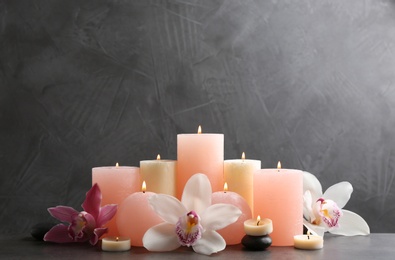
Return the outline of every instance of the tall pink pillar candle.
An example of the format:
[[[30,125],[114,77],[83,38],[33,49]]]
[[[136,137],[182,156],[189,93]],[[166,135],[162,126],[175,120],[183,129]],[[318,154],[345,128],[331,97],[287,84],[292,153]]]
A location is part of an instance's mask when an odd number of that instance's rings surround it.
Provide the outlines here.
[[[117,217],[116,219],[119,232],[120,232],[121,236],[129,237],[132,246],[142,247],[143,245],[142,239],[146,231],[150,228],[158,224],[164,222],[156,213],[149,204],[148,199],[151,196],[156,193],[143,191],[134,193],[126,198],[118,208]]]
[[[96,167],[92,169],[92,185],[98,183],[102,193],[102,198],[101,205],[113,204],[117,204],[119,206],[124,199],[131,194],[140,190],[141,190],[140,182],[139,169],[138,167],[119,166],[107,167]],[[113,236],[120,236],[116,223],[116,215],[105,225],[108,229],[108,233],[102,236],[104,237]]]
[[[178,134],[177,139],[177,180],[176,184],[177,190],[177,197],[181,198],[184,186],[191,176],[197,173],[203,173],[209,178],[213,192],[222,190],[223,180],[224,143],[224,134],[218,134],[198,133],[196,134]]]
[[[298,170],[282,169],[262,169],[254,172],[254,215],[259,215],[264,218],[268,218],[272,220],[273,224],[273,232],[271,235],[273,246],[293,246],[295,235],[299,235],[303,233],[303,179],[302,171]]]
[[[224,180],[228,185],[229,190],[237,193],[243,197],[251,208],[252,213],[254,212],[253,207],[253,173],[257,170],[261,169],[261,161],[257,160],[245,159],[245,154],[243,151],[242,159],[225,160],[224,163]]]
[[[227,245],[235,245],[241,243],[242,238],[245,234],[244,229],[244,222],[249,219],[251,219],[252,213],[251,215],[251,210],[245,199],[238,194],[234,192],[226,191],[221,191],[212,193],[212,204],[217,204],[221,203],[230,204],[235,206],[239,208],[242,212],[242,213],[236,222],[233,223],[224,228],[216,231],[225,239]]]

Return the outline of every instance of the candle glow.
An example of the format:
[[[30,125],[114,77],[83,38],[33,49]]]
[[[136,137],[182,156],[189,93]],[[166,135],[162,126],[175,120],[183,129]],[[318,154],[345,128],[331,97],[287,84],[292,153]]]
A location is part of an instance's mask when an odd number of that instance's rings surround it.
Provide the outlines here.
[[[242,154],[241,159],[244,160],[245,160],[246,156],[245,157],[245,152],[242,152]]]
[[[161,158],[160,154],[158,154],[156,159],[159,160],[161,160]]]
[[[143,193],[145,193],[146,189],[146,183],[147,182],[143,181],[141,190],[142,190]]]
[[[224,184],[224,192],[226,193],[228,190],[228,186],[226,181]]]
[[[202,133],[202,129],[200,124],[198,127],[198,129],[197,133],[200,134]]]

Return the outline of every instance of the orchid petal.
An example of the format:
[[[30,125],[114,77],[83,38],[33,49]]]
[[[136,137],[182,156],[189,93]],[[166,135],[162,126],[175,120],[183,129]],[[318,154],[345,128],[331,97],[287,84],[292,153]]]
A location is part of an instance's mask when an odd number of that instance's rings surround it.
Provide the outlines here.
[[[174,225],[167,223],[161,223],[147,230],[143,237],[142,241],[145,248],[150,251],[171,251],[176,249],[181,246],[177,238]]]
[[[328,199],[335,201],[338,206],[338,207],[342,208],[346,205],[350,198],[353,191],[353,189],[352,185],[348,182],[344,181],[333,185],[327,189],[323,195],[323,198]]]
[[[65,206],[57,206],[55,207],[48,208],[48,212],[54,217],[59,220],[63,222],[66,222],[71,223],[73,219],[73,216],[77,215],[80,213],[71,207]]]
[[[322,196],[322,188],[321,184],[317,178],[312,174],[308,172],[304,171],[303,174],[303,192],[307,191],[305,190],[310,190],[313,200],[318,198]]]
[[[333,234],[340,235],[349,236],[362,235],[366,235],[370,234],[370,229],[368,225],[364,219],[362,217],[355,213],[347,210],[342,210],[343,214],[343,215],[339,220],[339,227],[330,229],[329,232]]]
[[[90,240],[91,241],[89,241],[91,245],[95,245],[98,241],[101,236],[106,233],[107,233],[108,229],[109,228],[98,228],[94,229],[93,235]]]
[[[304,205],[303,212],[304,210],[303,215],[306,217],[304,218],[308,218],[308,220],[311,224],[316,218],[312,207],[312,198],[310,190],[308,190],[304,193],[303,198],[303,207]]]
[[[205,210],[201,216],[201,223],[203,227],[207,230],[216,230],[221,229],[237,221],[239,217],[242,213],[238,207],[229,204],[225,204],[219,203],[221,204],[216,204],[212,205]]]
[[[178,221],[179,217],[187,213],[187,210],[181,202],[172,196],[164,194],[155,194],[151,196],[148,198],[150,204],[156,213],[165,221],[171,224],[175,225]]]
[[[85,211],[89,213],[96,219],[97,219],[99,215],[102,196],[99,186],[96,182],[86,194],[86,197],[84,203],[83,201],[82,207]]]
[[[69,235],[67,226],[63,224],[58,224],[50,229],[45,235],[43,239],[45,241],[53,242],[58,243],[68,243],[73,242],[73,239]]]
[[[197,241],[193,246],[194,251],[201,254],[210,255],[217,252],[224,250],[226,246],[226,243],[222,236],[215,231],[210,231],[210,230],[203,233],[202,238]]]
[[[316,225],[310,223],[305,220],[304,221],[303,223],[312,234],[317,235],[323,237],[325,232],[326,232],[326,229],[324,227]]]
[[[188,211],[192,210],[196,211],[199,216],[205,209],[211,205],[211,197],[212,191],[210,182],[207,176],[201,173],[197,173],[192,176],[187,182],[184,188],[181,201]]]
[[[104,206],[100,209],[100,211],[96,225],[97,227],[101,227],[104,225],[113,218],[117,211],[117,205],[115,204],[109,204]]]

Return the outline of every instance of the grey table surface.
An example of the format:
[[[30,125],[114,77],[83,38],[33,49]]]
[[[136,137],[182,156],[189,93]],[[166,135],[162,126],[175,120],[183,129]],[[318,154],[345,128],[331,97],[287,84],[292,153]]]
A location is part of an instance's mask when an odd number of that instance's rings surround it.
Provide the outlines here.
[[[242,245],[227,246],[225,250],[211,256],[207,256],[196,254],[189,248],[181,248],[172,252],[160,253],[148,252],[147,249],[134,247],[129,251],[123,252],[104,252],[100,250],[100,245],[92,246],[88,244],[56,244],[38,241],[27,235],[26,236],[20,235],[10,236],[0,235],[0,258],[5,259],[112,259],[204,259],[208,258],[227,259],[395,259],[395,234],[371,234],[367,236],[346,237],[329,235],[325,235],[324,248],[320,250],[299,250],[292,247],[270,247],[265,251],[246,251]]]

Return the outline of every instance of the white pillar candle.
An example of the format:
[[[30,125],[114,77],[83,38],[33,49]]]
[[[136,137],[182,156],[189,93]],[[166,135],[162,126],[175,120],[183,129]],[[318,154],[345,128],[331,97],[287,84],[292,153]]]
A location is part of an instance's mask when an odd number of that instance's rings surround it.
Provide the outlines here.
[[[227,182],[229,190],[237,193],[243,197],[251,208],[252,214],[254,213],[253,190],[253,173],[257,170],[261,169],[261,161],[257,160],[245,159],[245,153],[243,152],[241,159],[225,160],[224,163],[224,174],[225,182]]]
[[[164,160],[160,159],[159,153],[156,160],[146,160],[140,161],[140,166],[141,184],[143,180],[150,184],[147,188],[147,191],[149,191],[160,194],[167,194],[172,196],[176,196],[176,160]]]
[[[102,239],[102,250],[105,251],[129,251],[131,246],[130,239],[126,237],[107,237]]]

